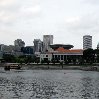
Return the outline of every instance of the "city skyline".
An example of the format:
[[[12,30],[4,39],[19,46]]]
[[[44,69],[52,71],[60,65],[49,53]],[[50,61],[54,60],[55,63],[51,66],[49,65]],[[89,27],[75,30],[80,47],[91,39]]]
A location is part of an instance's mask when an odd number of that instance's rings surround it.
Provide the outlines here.
[[[37,52],[42,51],[40,52],[44,51],[45,53],[46,50],[51,51],[50,46],[51,45],[69,45],[71,44],[66,44],[56,43],[58,44],[54,43],[53,44],[53,40],[54,36],[52,35],[43,35],[43,42],[42,40],[37,38],[35,40],[34,38],[33,45],[30,46],[34,47],[34,51]],[[83,50],[88,49],[90,48],[93,49],[92,46],[92,36],[90,35],[84,35],[83,38],[83,48],[81,49],[85,49]],[[19,39],[14,40],[13,44],[12,45],[10,44],[11,45],[0,44],[1,45],[10,46],[23,47],[27,47],[29,46],[25,45],[25,42],[21,39],[17,38]],[[99,43],[98,43],[96,47],[97,49],[98,47],[97,46],[99,46]],[[74,46],[72,48],[75,46],[71,45]]]
[[[43,36],[41,35],[53,35],[54,37],[54,44],[58,43],[63,44],[70,44],[74,45],[74,48],[83,48],[83,36],[86,35],[90,35],[93,37],[92,41],[92,48],[96,48],[99,41],[98,39],[99,35],[99,28],[98,30],[99,24],[99,16],[98,12],[99,8],[99,1],[97,0],[75,0],[77,1],[71,0],[41,0],[28,0],[28,3],[27,0],[22,1],[18,0],[0,0],[0,43],[3,44],[12,45],[14,40],[18,38],[23,40],[26,44],[26,46],[33,45],[33,40],[35,39],[39,39],[43,40]]]

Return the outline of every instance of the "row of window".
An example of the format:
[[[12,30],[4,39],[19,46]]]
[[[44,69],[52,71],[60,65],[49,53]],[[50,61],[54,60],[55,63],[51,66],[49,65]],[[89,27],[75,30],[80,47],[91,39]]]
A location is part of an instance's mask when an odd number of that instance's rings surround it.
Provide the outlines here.
[[[82,55],[53,55],[53,59],[54,59],[58,60],[56,59],[61,60],[66,60],[68,58],[72,58],[70,57],[75,58],[77,58]]]

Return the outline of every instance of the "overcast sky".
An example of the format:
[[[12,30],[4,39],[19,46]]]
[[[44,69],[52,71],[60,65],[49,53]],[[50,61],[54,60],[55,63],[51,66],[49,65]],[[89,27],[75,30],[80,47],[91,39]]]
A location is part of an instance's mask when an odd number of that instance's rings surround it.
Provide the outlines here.
[[[43,39],[43,35],[47,35],[51,34],[54,35],[54,43],[71,44],[75,45],[74,46],[74,48],[82,48],[83,42],[83,35],[87,35],[85,34],[92,35],[93,37],[93,48],[96,48],[97,44],[99,41],[99,0],[0,0],[0,43],[2,44],[13,45],[14,40],[18,38],[19,38],[25,41],[26,45],[33,45],[33,40],[36,39]]]

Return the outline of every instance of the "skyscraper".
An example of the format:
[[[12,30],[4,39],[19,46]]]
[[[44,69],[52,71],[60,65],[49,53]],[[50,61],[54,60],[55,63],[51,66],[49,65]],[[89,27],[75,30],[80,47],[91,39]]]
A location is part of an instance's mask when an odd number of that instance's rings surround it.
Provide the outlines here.
[[[83,38],[83,48],[84,50],[90,48],[92,48],[92,36],[88,35],[84,35]]]
[[[14,45],[20,47],[24,47],[25,46],[25,42],[20,39],[18,39],[14,41]]]
[[[42,52],[42,47],[43,45],[41,40],[39,39],[34,39],[33,44],[34,42],[34,52]]]
[[[21,51],[21,48],[25,46],[25,42],[20,39],[18,39],[14,41],[15,51]]]
[[[50,46],[48,45],[53,44],[53,35],[43,35],[43,51],[45,52],[49,50],[50,50]]]

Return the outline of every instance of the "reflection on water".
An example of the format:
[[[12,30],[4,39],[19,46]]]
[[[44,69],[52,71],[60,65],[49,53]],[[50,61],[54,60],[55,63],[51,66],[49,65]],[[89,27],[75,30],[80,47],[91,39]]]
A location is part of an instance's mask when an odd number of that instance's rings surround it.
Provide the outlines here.
[[[90,71],[91,72],[86,71],[72,70],[18,70],[4,71],[1,67],[0,70],[0,99],[99,99],[99,74],[98,72],[94,72]]]

